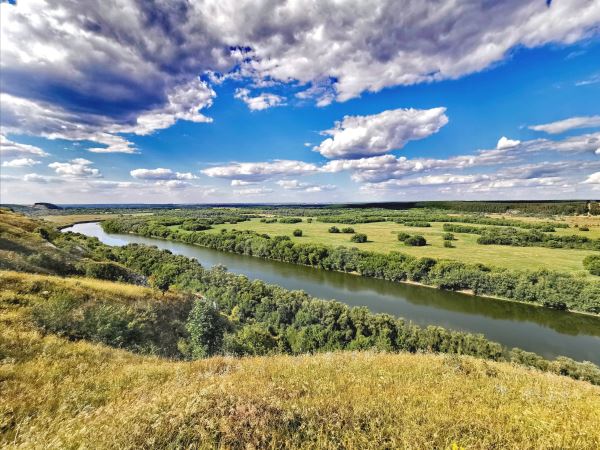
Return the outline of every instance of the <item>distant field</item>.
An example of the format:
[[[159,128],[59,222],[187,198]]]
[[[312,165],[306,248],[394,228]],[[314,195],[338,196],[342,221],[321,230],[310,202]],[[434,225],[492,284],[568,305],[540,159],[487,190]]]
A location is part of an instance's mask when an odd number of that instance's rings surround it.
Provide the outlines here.
[[[97,221],[113,219],[118,218],[121,214],[113,214],[107,213],[105,214],[94,214],[52,215],[42,216],[41,218],[46,221],[53,223],[61,227],[69,226],[76,223]],[[138,214],[130,214],[126,216],[138,216],[148,214],[146,213],[140,213]]]
[[[409,227],[390,222],[349,225],[335,224],[340,228],[351,225],[356,232],[367,233],[369,242],[362,244],[354,244],[350,242],[350,234],[332,234],[327,231],[332,224],[316,222],[309,223],[305,220],[299,224],[263,223],[257,218],[250,221],[238,223],[234,225],[227,224],[215,226],[210,232],[217,233],[223,228],[228,229],[251,230],[272,235],[286,235],[299,242],[311,242],[330,245],[358,246],[362,249],[387,253],[391,251],[399,251],[418,256],[453,259],[471,263],[480,263],[513,269],[537,269],[546,268],[589,276],[582,266],[583,257],[596,252],[586,250],[554,249],[538,247],[519,247],[488,245],[480,245],[476,243],[478,236],[471,234],[454,233],[457,240],[453,241],[455,248],[444,248],[442,236],[444,232],[442,228],[443,224],[432,222],[430,228]],[[429,244],[425,247],[408,247],[396,239],[398,231],[423,235]],[[590,232],[581,232],[577,228],[559,229],[558,234],[579,234],[591,237],[600,237],[600,220],[581,218],[583,223],[590,223]],[[303,232],[303,237],[292,237],[292,231],[300,228]]]

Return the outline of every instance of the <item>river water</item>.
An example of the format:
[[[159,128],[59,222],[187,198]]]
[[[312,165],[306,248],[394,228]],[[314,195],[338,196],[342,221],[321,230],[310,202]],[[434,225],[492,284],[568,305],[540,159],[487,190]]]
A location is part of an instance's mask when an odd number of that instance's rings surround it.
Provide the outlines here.
[[[227,267],[229,271],[282,286],[288,289],[300,289],[318,298],[338,300],[352,306],[365,306],[374,312],[388,313],[411,321],[422,326],[437,325],[450,329],[484,334],[488,339],[499,342],[509,347],[517,347],[551,358],[562,355],[581,361],[585,360],[600,364],[600,318],[537,307],[530,305],[478,297],[430,288],[397,283],[311,268],[303,266],[213,250],[189,244],[125,234],[109,234],[104,232],[98,223],[81,223],[62,230],[76,232],[99,238],[105,244],[119,246],[134,243],[153,245],[177,254],[195,258],[206,267],[221,264]]]

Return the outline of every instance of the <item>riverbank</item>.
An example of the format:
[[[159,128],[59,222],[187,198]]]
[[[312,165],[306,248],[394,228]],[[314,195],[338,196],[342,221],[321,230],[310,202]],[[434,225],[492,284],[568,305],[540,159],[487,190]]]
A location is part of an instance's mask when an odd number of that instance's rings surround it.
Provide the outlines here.
[[[438,286],[413,280],[405,279],[397,279],[391,280],[374,275],[366,277],[355,271],[342,271],[305,264],[294,262],[287,262],[290,264],[315,268],[319,270],[325,270],[331,272],[347,273],[367,278],[379,279],[416,286],[420,286],[435,289],[439,289],[452,292],[459,292],[467,295],[504,301],[537,306],[544,308],[549,308],[549,306],[534,302],[528,302],[517,299],[494,295],[483,292],[475,292],[471,289],[443,289]],[[193,241],[189,241],[181,239],[177,239],[165,238],[159,235],[155,236],[144,236],[156,239],[162,239],[168,241],[192,245],[205,248],[215,249],[216,248]],[[568,311],[575,314],[581,314],[593,317],[600,317],[600,314],[573,308],[569,308]],[[251,253],[249,256],[267,260],[280,261],[279,259],[259,256]],[[226,247],[216,249],[216,250],[234,254],[241,254],[235,251],[230,251]],[[178,231],[184,235],[190,234],[195,232],[190,232]],[[565,310],[565,308],[560,308],[550,307],[550,309],[561,309]],[[132,233],[136,235],[143,236],[143,235]]]
[[[399,283],[342,272],[321,270],[308,266],[286,263],[274,260],[215,250],[205,247],[164,239],[143,237],[133,234],[107,234],[97,223],[78,226],[74,231],[97,238],[109,245],[121,246],[130,243],[137,243],[167,249],[174,254],[197,259],[206,267],[223,264],[229,271],[292,290],[302,290],[315,297],[326,299],[338,299],[351,306],[367,306],[372,312],[385,313],[405,319],[421,326],[436,325],[451,329],[483,334],[489,339],[500,342],[509,347],[519,347],[541,354],[549,358],[566,355],[578,360],[590,360],[600,365],[600,318],[592,315],[578,314],[541,307],[535,308],[529,303],[499,300],[492,297],[486,298],[433,288],[411,283]]]

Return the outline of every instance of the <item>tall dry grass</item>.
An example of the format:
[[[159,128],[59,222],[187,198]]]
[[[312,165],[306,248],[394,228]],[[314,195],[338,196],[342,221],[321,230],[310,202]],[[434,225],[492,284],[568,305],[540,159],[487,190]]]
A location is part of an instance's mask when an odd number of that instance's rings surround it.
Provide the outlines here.
[[[12,273],[0,273],[0,447],[13,448],[351,448],[448,448],[455,444],[464,448],[529,449],[600,449],[600,389],[584,382],[501,363],[494,363],[466,357],[432,355],[384,354],[365,352],[235,359],[222,357],[194,362],[177,362],[141,356],[83,341],[73,342],[37,331],[28,318],[29,302],[26,284],[42,290],[49,283],[57,283],[64,289],[98,290],[117,296],[152,295],[150,290],[112,283]]]

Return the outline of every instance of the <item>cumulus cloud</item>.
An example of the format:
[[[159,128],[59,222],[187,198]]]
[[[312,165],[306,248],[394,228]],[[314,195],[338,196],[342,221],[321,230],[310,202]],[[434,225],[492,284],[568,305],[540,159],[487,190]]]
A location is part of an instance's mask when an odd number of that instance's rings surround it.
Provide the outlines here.
[[[180,172],[175,172],[170,169],[164,168],[149,169],[145,169],[139,168],[139,169],[130,170],[130,174],[133,178],[147,180],[191,180],[197,178],[196,176],[189,172],[184,173]]]
[[[19,159],[14,159],[9,161],[5,161],[2,163],[2,167],[15,168],[30,167],[34,165],[40,164],[40,161],[35,160],[30,158],[17,158]]]
[[[94,151],[134,153],[135,147],[119,133],[146,134],[169,126],[177,120],[208,121],[199,111],[209,107],[215,94],[210,87],[196,78],[204,73],[234,74],[240,80],[259,87],[277,82],[304,86],[302,97],[315,99],[319,105],[345,100],[386,87],[452,79],[484,69],[504,58],[513,48],[542,46],[551,43],[570,44],[594,35],[600,22],[600,3],[587,0],[562,0],[547,7],[541,2],[505,1],[501,2],[412,0],[408,2],[351,0],[342,4],[334,0],[282,2],[267,0],[232,0],[189,2],[184,0],[158,1],[117,0],[110,2],[74,2],[70,0],[31,0],[12,4],[0,2],[0,41],[24,45],[3,45],[0,50],[0,79],[2,86],[3,126],[19,132],[49,137],[98,142],[105,147],[93,146]],[[32,117],[22,114],[22,104],[31,105]]]
[[[400,109],[384,111],[378,114],[366,116],[345,116],[343,120],[336,123],[333,129],[324,131],[323,134],[331,136],[315,147],[315,151],[330,159],[345,158],[354,158],[384,154],[393,150],[402,148],[408,141],[422,139],[436,132],[449,122],[445,112],[445,108],[440,107],[426,110],[412,109]]]
[[[264,181],[277,176],[284,176],[305,175],[317,172],[320,169],[314,164],[301,161],[287,160],[277,160],[270,162],[234,163],[228,165],[212,167],[207,169],[202,170],[202,173],[210,177],[221,178],[246,182],[253,182]]]
[[[251,111],[258,111],[278,106],[281,106],[285,104],[285,97],[270,93],[262,93],[253,97],[250,94],[250,90],[245,88],[238,88],[235,92],[234,97],[243,101]]]
[[[297,180],[280,180],[275,183],[285,190],[302,191],[311,193],[335,190],[336,186],[331,184],[323,185],[314,184],[301,182]]]
[[[256,188],[248,188],[235,190],[232,192],[236,195],[243,196],[263,196],[265,195],[273,192],[273,189],[264,187],[258,187]]]
[[[79,178],[90,177],[98,177],[102,176],[98,169],[90,167],[93,163],[87,159],[81,158],[77,158],[64,163],[58,162],[51,163],[47,166],[53,169],[59,176]]]
[[[537,131],[542,131],[551,134],[557,134],[574,129],[600,127],[600,115],[593,116],[586,116],[574,117],[545,124],[529,126],[530,129]]]
[[[585,184],[600,184],[600,171],[591,174],[581,183]]]
[[[517,146],[521,143],[520,142],[519,140],[513,140],[509,139],[504,136],[502,136],[498,141],[496,147],[497,150],[502,150],[512,148]]]
[[[35,146],[19,143],[13,141],[8,139],[4,134],[0,134],[0,156],[3,158],[19,157],[30,156],[35,156],[44,157],[49,155],[40,148]]]

